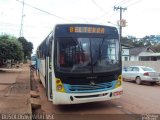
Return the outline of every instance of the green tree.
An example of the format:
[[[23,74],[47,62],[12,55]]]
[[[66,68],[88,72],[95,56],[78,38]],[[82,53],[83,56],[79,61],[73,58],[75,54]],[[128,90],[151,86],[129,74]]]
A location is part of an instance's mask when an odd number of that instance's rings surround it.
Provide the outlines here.
[[[134,42],[133,45],[133,46],[137,47],[141,47],[144,46],[144,42],[142,40],[138,40]]]
[[[121,43],[131,46],[133,46],[133,39],[131,38],[126,37],[122,37],[121,42]]]
[[[135,38],[137,37],[131,36],[126,36],[128,37],[123,37],[121,41],[122,43],[132,46],[137,47],[148,46],[153,45],[151,44],[154,42],[150,41],[150,37],[148,36],[146,36],[140,39]]]
[[[23,57],[22,58],[23,54],[23,50],[22,45],[16,38],[16,37],[9,35],[1,35],[0,38],[0,64],[1,64],[7,60],[10,59],[8,60],[21,61]]]
[[[32,52],[33,48],[33,46],[32,42],[28,42],[24,37],[19,37],[18,40],[22,45],[23,47],[24,56],[24,60],[26,60],[28,57],[30,60]]]

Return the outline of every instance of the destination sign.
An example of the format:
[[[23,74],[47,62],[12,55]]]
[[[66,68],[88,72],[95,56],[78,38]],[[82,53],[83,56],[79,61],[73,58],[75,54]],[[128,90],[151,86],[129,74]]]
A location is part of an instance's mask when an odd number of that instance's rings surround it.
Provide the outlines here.
[[[72,33],[105,33],[105,29],[102,27],[78,27],[73,26],[69,27],[69,32]]]

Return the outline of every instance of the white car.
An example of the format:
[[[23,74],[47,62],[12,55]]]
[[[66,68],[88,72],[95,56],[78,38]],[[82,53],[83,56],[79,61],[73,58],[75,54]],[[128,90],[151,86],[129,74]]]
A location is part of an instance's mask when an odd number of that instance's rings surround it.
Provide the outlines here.
[[[159,82],[159,73],[157,72],[153,69],[149,67],[141,66],[130,66],[132,67],[124,68],[122,72],[123,80],[126,81],[134,81],[138,84],[141,84],[143,82],[150,82],[152,84],[156,84],[154,83]]]

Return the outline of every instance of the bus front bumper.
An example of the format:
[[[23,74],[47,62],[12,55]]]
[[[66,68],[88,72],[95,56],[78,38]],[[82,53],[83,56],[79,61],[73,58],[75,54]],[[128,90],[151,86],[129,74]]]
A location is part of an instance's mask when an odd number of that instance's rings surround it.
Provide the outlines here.
[[[120,87],[110,90],[101,92],[89,93],[67,93],[57,92],[53,92],[53,104],[77,104],[90,102],[103,101],[109,100],[117,98],[120,98],[122,96],[123,92],[123,91],[122,87]]]

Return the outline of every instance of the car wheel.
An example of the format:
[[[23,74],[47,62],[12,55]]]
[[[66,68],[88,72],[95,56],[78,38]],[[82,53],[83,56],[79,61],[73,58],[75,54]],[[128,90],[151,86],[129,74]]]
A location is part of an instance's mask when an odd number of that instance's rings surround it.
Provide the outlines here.
[[[156,82],[150,82],[150,85],[156,85]]]
[[[141,78],[140,77],[136,77],[136,82],[139,86],[141,83]]]
[[[123,81],[126,81],[125,77],[124,79],[123,77]]]

